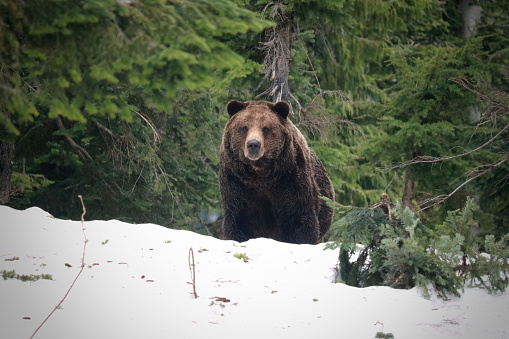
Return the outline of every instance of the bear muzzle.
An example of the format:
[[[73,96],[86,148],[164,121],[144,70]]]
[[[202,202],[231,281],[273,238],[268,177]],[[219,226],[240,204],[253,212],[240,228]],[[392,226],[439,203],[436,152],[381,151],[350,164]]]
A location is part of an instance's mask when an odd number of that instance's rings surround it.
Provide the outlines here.
[[[245,152],[244,152],[246,157],[253,161],[257,160],[263,156],[263,154],[262,145],[260,141],[256,139],[252,139],[246,142]]]

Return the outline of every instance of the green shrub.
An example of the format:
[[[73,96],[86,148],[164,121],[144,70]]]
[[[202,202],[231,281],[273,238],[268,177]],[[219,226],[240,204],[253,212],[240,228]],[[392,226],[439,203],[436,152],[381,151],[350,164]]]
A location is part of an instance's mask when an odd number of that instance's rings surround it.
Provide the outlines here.
[[[338,274],[338,279],[349,285],[361,287],[377,285],[383,285],[398,288],[411,288],[416,286],[422,288],[425,295],[429,297],[429,287],[434,288],[439,296],[446,298],[448,294],[459,296],[466,284],[486,288],[490,293],[504,290],[509,284],[509,250],[508,246],[509,234],[497,240],[492,234],[483,238],[473,233],[473,228],[476,224],[473,215],[477,207],[472,199],[468,199],[464,208],[460,210],[449,211],[445,223],[433,229],[424,225],[416,214],[409,209],[398,206],[390,210],[391,218],[380,209],[367,209],[355,208],[334,224],[330,233],[334,243],[328,247],[340,247]]]

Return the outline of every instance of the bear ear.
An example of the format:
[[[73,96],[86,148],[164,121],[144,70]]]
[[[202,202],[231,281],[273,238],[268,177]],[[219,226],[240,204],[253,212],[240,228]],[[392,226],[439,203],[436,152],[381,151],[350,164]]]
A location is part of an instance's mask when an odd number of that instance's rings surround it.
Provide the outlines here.
[[[227,107],[227,111],[230,117],[234,115],[246,107],[246,103],[235,100],[232,100],[228,102]]]
[[[272,110],[284,119],[286,119],[290,112],[290,108],[289,104],[285,101],[279,101],[273,106]]]

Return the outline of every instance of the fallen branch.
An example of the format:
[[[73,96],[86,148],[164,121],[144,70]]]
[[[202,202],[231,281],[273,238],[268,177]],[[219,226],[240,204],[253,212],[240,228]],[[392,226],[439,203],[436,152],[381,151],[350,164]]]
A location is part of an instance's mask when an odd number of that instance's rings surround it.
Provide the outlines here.
[[[196,290],[195,273],[195,268],[194,253],[191,246],[190,246],[188,260],[190,272],[191,274],[191,282],[188,282],[188,284],[191,284],[193,288],[193,294],[196,300],[198,297]]]
[[[86,251],[86,244],[89,243],[85,233],[84,224],[83,226],[84,221],[84,217],[86,213],[86,209],[81,195],[78,195],[82,205],[83,212],[81,218],[81,227],[83,234],[84,238],[84,242],[83,251],[81,262],[81,268],[74,280],[62,299],[55,307],[52,311],[44,320],[35,331],[31,336],[30,339],[32,339],[39,330],[46,322],[52,315],[61,305],[64,301],[70,292],[79,277],[83,271],[85,264],[84,260]]]

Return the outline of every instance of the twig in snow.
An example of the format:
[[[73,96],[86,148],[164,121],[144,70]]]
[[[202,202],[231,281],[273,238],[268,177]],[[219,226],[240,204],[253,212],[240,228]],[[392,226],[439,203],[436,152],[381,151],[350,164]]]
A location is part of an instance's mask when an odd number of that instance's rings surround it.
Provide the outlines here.
[[[191,272],[191,282],[187,282],[192,285],[193,289],[193,294],[196,300],[198,297],[196,290],[195,273],[195,268],[194,253],[191,246],[190,246],[188,260],[190,272]]]
[[[52,311],[44,320],[35,331],[30,338],[31,339],[32,339],[39,330],[59,307],[60,307],[73,287],[75,283],[83,271],[85,264],[84,262],[86,250],[86,245],[88,241],[86,237],[85,231],[83,223],[84,223],[84,217],[86,213],[86,209],[81,195],[78,195],[79,198],[81,202],[83,211],[81,218],[81,226],[84,238],[83,254],[82,257],[81,264],[81,268],[74,280],[62,299],[55,307]]]

